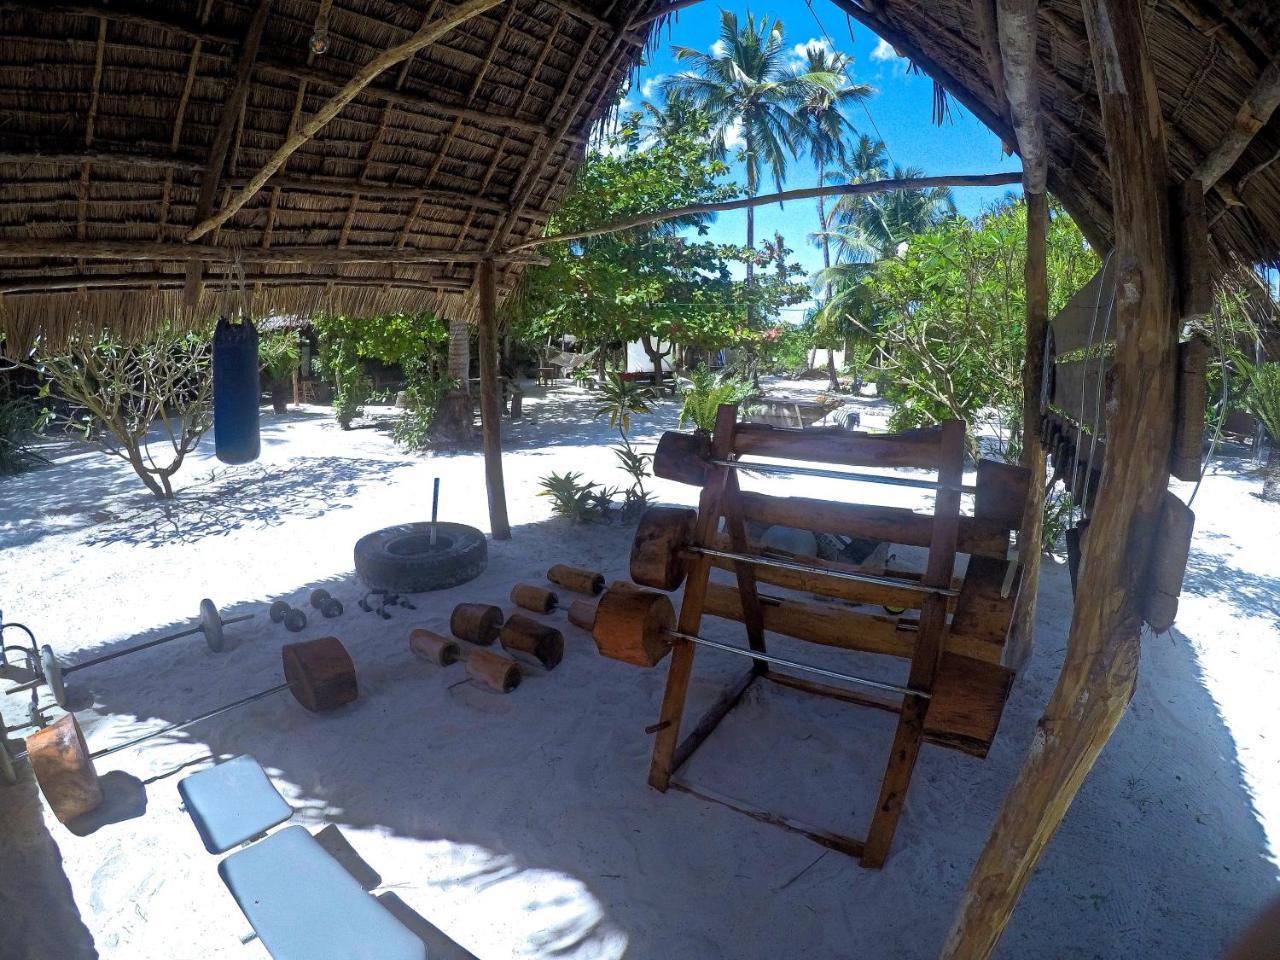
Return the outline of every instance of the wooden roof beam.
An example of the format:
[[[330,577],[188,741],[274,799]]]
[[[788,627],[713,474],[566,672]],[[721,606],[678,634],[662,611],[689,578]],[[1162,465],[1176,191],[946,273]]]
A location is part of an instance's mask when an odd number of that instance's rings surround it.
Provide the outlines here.
[[[249,183],[237,191],[218,212],[200,221],[186,235],[187,240],[194,241],[226,222],[251,198],[255,195],[288,158],[314,136],[381,73],[428,46],[463,23],[499,5],[505,0],[467,0],[451,12],[419,30],[404,42],[390,48],[367,64],[294,133],[250,179]]]
[[[416,249],[400,249],[393,247],[348,247],[342,250],[324,246],[275,246],[268,248],[234,248],[209,244],[141,241],[57,240],[28,239],[24,240],[0,240],[0,259],[23,258],[74,258],[134,261],[183,262],[196,258],[213,262],[342,264],[347,263],[475,263],[487,258],[507,262],[537,264],[546,262],[544,258],[516,252],[496,254],[479,251],[459,251]]]
[[[711,214],[777,203],[810,199],[820,196],[860,195],[937,187],[996,186],[1021,182],[1023,174],[1018,171],[987,174],[949,175],[871,181],[798,189],[725,201],[692,205],[648,214],[641,214],[592,228],[533,239],[510,247],[507,253],[516,253],[554,242],[562,242],[617,232],[685,216]]]
[[[138,272],[110,275],[79,275],[68,277],[0,278],[0,295],[56,293],[84,289],[143,289],[155,287],[177,287],[185,285],[184,273]],[[406,289],[437,290],[463,293],[471,288],[470,282],[448,277],[428,279],[378,276],[333,276],[323,277],[301,274],[250,274],[244,277],[245,284],[280,285],[327,285],[365,287],[401,287]]]
[[[1280,59],[1276,59],[1266,67],[1237,112],[1232,124],[1217,145],[1192,173],[1190,178],[1200,180],[1206,193],[1213,188],[1240,158],[1249,145],[1270,119],[1280,103]]]

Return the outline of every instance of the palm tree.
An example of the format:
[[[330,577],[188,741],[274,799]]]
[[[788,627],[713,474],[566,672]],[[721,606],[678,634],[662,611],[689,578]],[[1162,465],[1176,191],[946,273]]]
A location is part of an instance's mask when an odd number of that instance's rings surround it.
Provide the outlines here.
[[[814,84],[801,106],[802,115],[809,128],[809,151],[817,169],[818,186],[825,186],[827,166],[833,161],[843,162],[845,158],[845,132],[854,130],[844,111],[849,105],[866,100],[875,91],[867,84],[844,84],[831,91],[825,84]],[[854,57],[841,53],[828,53],[825,47],[809,47],[806,51],[806,62],[802,71],[812,74],[846,76]],[[818,237],[823,253],[824,270],[831,268],[830,240],[824,195],[816,198],[819,223]],[[837,390],[838,384],[833,348],[827,349],[827,364],[830,389]],[[830,299],[832,291],[828,285],[825,298]]]
[[[740,130],[748,196],[754,197],[766,166],[780,191],[789,156],[796,158],[801,148],[810,145],[810,129],[801,113],[806,100],[816,87],[826,89],[835,98],[842,82],[836,73],[798,72],[789,67],[782,22],[748,15],[741,26],[735,13],[721,10],[721,35],[711,53],[680,46],[673,47],[674,58],[694,69],[671,78],[663,86],[668,95],[683,96],[706,114],[712,125],[717,150],[724,151],[732,131]],[[749,258],[746,265],[749,327],[754,321],[754,264]],[[755,239],[754,209],[747,207],[747,245],[754,253]]]
[[[832,218],[841,228],[838,235],[841,257],[846,260],[881,259],[895,254],[899,245],[913,235],[923,231],[955,215],[956,211],[951,191],[942,187],[897,190],[878,195],[864,194],[841,197],[836,203]],[[878,166],[864,167],[860,163],[873,161],[874,151],[865,156],[855,155],[859,166],[847,161],[842,171],[846,182],[853,183],[884,177],[884,170]],[[915,167],[904,168],[894,165],[890,175],[893,180],[921,179],[925,172]]]

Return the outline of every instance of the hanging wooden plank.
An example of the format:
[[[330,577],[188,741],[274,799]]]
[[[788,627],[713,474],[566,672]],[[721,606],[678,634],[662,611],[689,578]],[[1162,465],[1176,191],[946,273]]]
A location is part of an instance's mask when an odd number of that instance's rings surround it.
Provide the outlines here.
[[[1166,492],[1159,527],[1152,549],[1153,553],[1143,608],[1143,619],[1157,632],[1164,632],[1171,628],[1175,620],[1189,555],[1195,520],[1194,512],[1171,492]]]
[[[1104,261],[1104,265],[1067,303],[1051,322],[1055,352],[1059,356],[1065,356],[1095,343],[1101,343],[1114,338],[1115,331],[1114,324],[1108,325],[1107,314],[1111,301],[1114,278],[1114,257],[1108,256]]]
[[[1102,434],[1105,430],[1105,413],[1107,405],[1107,379],[1112,363],[1110,357],[1092,357],[1082,360],[1055,364],[1053,405],[1072,421],[1083,426],[1092,433]]]
[[[1170,472],[1178,479],[1192,481],[1200,480],[1202,464],[1202,450],[1205,428],[1205,412],[1207,397],[1207,369],[1211,348],[1206,340],[1197,336],[1179,345],[1179,362],[1174,444],[1170,461]]]
[[[1200,319],[1211,313],[1213,306],[1213,288],[1214,260],[1210,245],[1208,221],[1203,186],[1200,181],[1192,179],[1184,182],[1173,190],[1173,203],[1176,219],[1175,241],[1177,245],[1179,261],[1179,288],[1181,315],[1184,322]]]

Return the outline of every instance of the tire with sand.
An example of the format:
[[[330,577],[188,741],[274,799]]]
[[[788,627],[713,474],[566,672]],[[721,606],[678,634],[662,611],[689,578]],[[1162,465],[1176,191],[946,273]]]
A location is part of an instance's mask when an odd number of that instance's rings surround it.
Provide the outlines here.
[[[361,580],[371,589],[400,593],[414,593],[448,588],[468,582],[481,574],[487,566],[487,546],[483,533],[476,528],[462,524],[443,522],[436,524],[436,543],[431,542],[431,523],[415,522],[385,528],[366,535],[356,542],[354,553],[355,568]]]

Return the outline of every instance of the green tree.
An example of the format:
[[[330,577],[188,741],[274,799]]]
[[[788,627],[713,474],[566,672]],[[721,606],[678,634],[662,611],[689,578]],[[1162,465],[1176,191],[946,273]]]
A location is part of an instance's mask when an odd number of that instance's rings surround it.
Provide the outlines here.
[[[811,143],[811,129],[801,113],[807,99],[821,89],[838,98],[843,78],[835,72],[795,71],[788,65],[783,22],[749,14],[741,25],[735,13],[721,10],[721,35],[711,54],[681,45],[673,48],[675,59],[694,68],[667,81],[666,90],[686,96],[710,118],[717,150],[724,151],[731,131],[740,130],[743,145],[740,155],[745,168],[747,196],[756,197],[762,174],[766,168],[780,191],[789,156],[794,158]],[[746,247],[755,247],[754,208],[746,208]],[[746,261],[746,285],[749,294],[754,287],[754,262]],[[748,327],[755,327],[755,307],[748,299]]]

